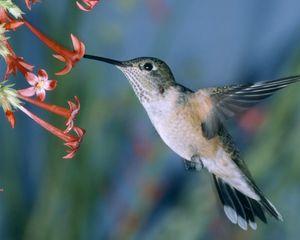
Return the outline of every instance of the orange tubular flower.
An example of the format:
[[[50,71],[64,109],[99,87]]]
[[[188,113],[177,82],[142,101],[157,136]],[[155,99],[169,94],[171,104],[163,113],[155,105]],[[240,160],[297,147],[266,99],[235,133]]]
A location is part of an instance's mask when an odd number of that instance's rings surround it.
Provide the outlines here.
[[[43,120],[36,115],[31,112],[23,106],[19,106],[19,109],[23,112],[33,120],[45,129],[65,142],[64,145],[70,148],[71,149],[67,151],[67,155],[66,155],[62,158],[67,159],[69,159],[74,157],[76,153],[80,146],[80,144],[85,133],[85,130],[79,127],[74,127],[73,129],[76,134],[77,135],[71,135],[70,133],[66,133],[60,129]]]
[[[80,108],[80,104],[79,100],[77,96],[74,97],[75,101],[75,103],[68,101],[68,102],[70,109],[68,109],[51,104],[35,100],[31,98],[24,96],[21,92],[17,92],[19,93],[19,98],[24,100],[34,105],[47,110],[48,111],[60,116],[64,117],[66,120],[66,130],[63,132],[68,132],[73,129],[74,125],[74,121],[79,112]]]
[[[81,3],[80,4],[77,0],[76,3],[78,7],[79,8],[84,11],[91,11],[99,2],[99,0],[82,0],[82,2],[87,6],[83,6]]]
[[[26,75],[27,72],[31,72],[33,70],[34,66],[30,64],[26,63],[22,57],[17,57],[16,55],[12,55],[10,54],[5,58],[7,66],[6,72],[4,78],[4,80],[8,80],[7,79],[10,74],[16,75],[17,70],[18,70],[24,75]]]
[[[64,145],[65,145],[71,149],[67,151],[67,155],[62,158],[66,159],[73,158],[79,147],[85,133],[85,130],[81,128],[74,125],[74,120],[79,111],[80,107],[79,100],[76,95],[75,98],[76,104],[69,101],[70,109],[65,108],[43,102],[28,97],[22,96],[19,92],[18,97],[23,100],[39,107],[55,114],[63,117],[67,119],[66,124],[67,128],[66,130],[62,130],[43,120],[36,115],[31,112],[22,105],[18,106],[18,110],[19,109],[41,126],[45,129],[51,133],[64,141]],[[72,130],[76,135],[68,133]]]
[[[4,43],[9,51],[9,53],[5,59],[7,66],[6,72],[4,76],[4,80],[8,80],[7,79],[10,74],[16,75],[17,70],[18,70],[25,76],[27,72],[31,72],[33,70],[34,66],[27,63],[26,63],[22,57],[18,57],[15,53],[7,40],[6,40],[2,43]]]
[[[8,121],[11,126],[11,128],[14,128],[15,126],[16,120],[14,114],[11,110],[6,110],[5,113],[6,116]]]
[[[25,23],[22,22],[17,20],[13,20],[4,24],[4,28],[7,30],[14,30],[18,28],[19,27]]]
[[[23,20],[22,20],[26,26],[30,29],[30,31],[34,34],[44,43],[51,49],[57,53],[57,54],[52,55],[56,58],[61,61],[66,63],[65,67],[60,71],[55,74],[59,75],[63,75],[68,73],[76,63],[77,62],[82,58],[85,52],[85,45],[76,37],[72,34],[71,35],[71,39],[73,44],[74,50],[72,51],[63,47],[53,40],[49,38],[41,32],[34,27],[33,25],[23,18]]]

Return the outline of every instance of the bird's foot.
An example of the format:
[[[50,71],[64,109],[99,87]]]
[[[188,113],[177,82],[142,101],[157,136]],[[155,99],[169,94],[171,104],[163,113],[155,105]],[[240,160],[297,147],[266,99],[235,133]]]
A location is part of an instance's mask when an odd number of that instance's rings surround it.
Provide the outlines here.
[[[192,156],[190,161],[185,159],[184,158],[184,162],[186,169],[186,170],[191,171],[199,171],[204,167],[200,157],[198,155],[194,155]]]

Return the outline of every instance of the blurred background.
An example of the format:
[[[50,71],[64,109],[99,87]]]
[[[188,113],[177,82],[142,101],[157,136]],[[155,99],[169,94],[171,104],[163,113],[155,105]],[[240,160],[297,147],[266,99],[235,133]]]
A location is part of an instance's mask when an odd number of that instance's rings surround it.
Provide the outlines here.
[[[66,101],[77,95],[81,101],[81,111],[76,123],[87,130],[87,134],[75,159],[63,160],[65,149],[61,141],[51,135],[20,112],[16,112],[17,126],[12,131],[3,114],[0,120],[0,184],[5,190],[0,196],[0,239],[6,240],[77,239],[240,239],[299,239],[300,173],[300,150],[299,146],[300,130],[300,84],[296,84],[283,90],[239,118],[226,124],[234,137],[257,183],[282,214],[285,222],[278,222],[270,217],[267,226],[259,221],[257,231],[243,231],[226,218],[214,188],[211,177],[206,170],[193,173],[185,170],[182,160],[166,146],[158,136],[124,76],[114,66],[82,59],[68,75],[62,76],[53,75],[63,66],[51,56],[52,52],[33,36],[25,26],[10,34],[16,53],[38,68],[46,68],[50,78],[59,80],[58,88],[47,95],[47,102],[67,106]],[[300,73],[300,4],[298,0],[275,0],[227,1],[205,0],[176,1],[166,0],[126,0],[103,1],[92,11],[87,13],[79,10],[73,1],[43,1],[33,6],[32,11],[26,10],[23,0],[16,1],[26,14],[27,19],[50,37],[71,48],[70,32],[74,34],[85,43],[87,53],[123,60],[144,56],[154,56],[162,59],[169,64],[178,82],[192,89],[273,79]],[[63,126],[61,119],[28,105],[31,110],[56,125]],[[19,75],[11,81],[25,87],[24,78]],[[1,59],[1,72],[4,73],[5,65]]]

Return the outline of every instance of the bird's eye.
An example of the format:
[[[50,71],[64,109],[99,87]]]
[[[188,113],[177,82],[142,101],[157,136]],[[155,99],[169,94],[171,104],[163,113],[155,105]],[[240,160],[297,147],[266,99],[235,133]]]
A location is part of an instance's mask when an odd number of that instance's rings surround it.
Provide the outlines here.
[[[147,71],[151,71],[153,69],[153,65],[149,62],[148,62],[144,64],[143,68]]]

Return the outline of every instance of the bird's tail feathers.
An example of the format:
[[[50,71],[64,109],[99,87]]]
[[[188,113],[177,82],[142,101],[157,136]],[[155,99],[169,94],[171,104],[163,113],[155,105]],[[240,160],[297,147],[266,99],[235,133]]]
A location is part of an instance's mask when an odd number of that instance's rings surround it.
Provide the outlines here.
[[[282,217],[271,202],[263,196],[262,192],[258,188],[255,184],[251,185],[256,193],[260,199],[258,200],[253,199],[242,193],[224,181],[213,174],[213,178],[216,186],[219,197],[223,205],[225,214],[233,224],[238,224],[242,229],[247,230],[249,225],[254,231],[257,227],[255,217],[257,217],[266,224],[267,222],[265,211],[276,219],[282,221]]]

